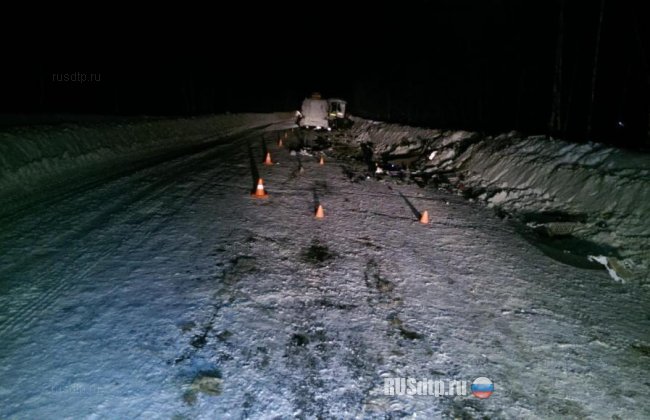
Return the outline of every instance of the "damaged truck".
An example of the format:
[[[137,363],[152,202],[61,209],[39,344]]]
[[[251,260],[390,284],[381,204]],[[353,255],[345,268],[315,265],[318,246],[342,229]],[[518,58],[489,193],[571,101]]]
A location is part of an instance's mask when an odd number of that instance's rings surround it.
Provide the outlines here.
[[[297,114],[297,124],[303,128],[312,128],[318,130],[323,129],[329,131],[332,129],[347,128],[351,126],[352,122],[349,118],[346,112],[347,101],[337,98],[323,99],[319,93],[313,93],[310,98],[305,98],[302,103],[301,109]]]

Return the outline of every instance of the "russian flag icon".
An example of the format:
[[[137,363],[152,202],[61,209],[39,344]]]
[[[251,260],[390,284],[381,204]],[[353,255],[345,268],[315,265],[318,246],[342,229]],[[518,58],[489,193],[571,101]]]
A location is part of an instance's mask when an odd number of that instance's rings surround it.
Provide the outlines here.
[[[492,382],[489,378],[483,377],[479,377],[472,382],[471,388],[472,394],[478,398],[485,399],[491,396],[494,391],[494,386]]]

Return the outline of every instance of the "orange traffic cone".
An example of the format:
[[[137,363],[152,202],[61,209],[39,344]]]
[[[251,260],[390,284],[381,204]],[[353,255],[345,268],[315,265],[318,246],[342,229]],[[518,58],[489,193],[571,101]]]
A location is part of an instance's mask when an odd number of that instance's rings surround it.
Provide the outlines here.
[[[258,180],[257,186],[253,193],[251,195],[255,198],[265,198],[269,195],[268,194],[264,189],[263,180],[264,179],[260,178]]]
[[[323,155],[321,155],[320,160],[320,165],[324,165],[324,159]]]
[[[267,152],[265,160],[263,163],[266,165],[273,165],[273,161],[272,163],[271,158],[270,152]]]
[[[429,222],[429,218],[428,211],[424,210],[426,211],[422,212],[420,219],[420,223],[424,224],[428,224]]]
[[[318,205],[317,212],[316,210],[315,218],[319,219],[323,219],[324,217],[324,211],[322,205]]]

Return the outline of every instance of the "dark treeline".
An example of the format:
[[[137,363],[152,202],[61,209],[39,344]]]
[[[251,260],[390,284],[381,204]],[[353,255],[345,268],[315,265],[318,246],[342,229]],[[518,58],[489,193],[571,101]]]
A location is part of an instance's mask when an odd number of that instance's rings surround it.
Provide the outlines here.
[[[72,59],[49,55],[32,55],[28,64],[16,69],[6,66],[0,111],[14,113],[83,113],[129,115],[194,115],[224,112],[296,110],[304,97],[317,90],[327,97],[339,96],[349,100],[352,114],[396,122],[440,128],[456,128],[494,132],[517,130],[527,133],[550,135],[581,142],[590,140],[643,149],[650,147],[649,134],[650,73],[648,69],[649,28],[640,2],[605,0],[579,2],[570,0],[416,0],[378,4],[359,10],[331,9],[315,5],[313,9],[293,8],[302,19],[268,18],[278,8],[269,6],[268,13],[247,14],[239,33],[232,33],[228,26],[211,27],[209,32],[174,46],[159,42],[137,51],[88,60],[75,55]],[[85,75],[86,81],[71,80],[77,73]],[[182,56],[176,54],[194,46]]]
[[[352,108],[367,116],[435,127],[467,128],[494,132],[514,129],[531,133],[544,133],[577,141],[599,141],[627,147],[648,147],[650,80],[648,69],[648,26],[638,4],[605,0],[579,3],[568,0],[556,0],[542,3],[509,1],[461,2],[455,10],[447,5],[438,11],[422,12],[423,20],[430,20],[430,26],[419,24],[409,29],[409,37],[429,39],[429,44],[414,44],[402,58],[385,63],[385,71],[372,74],[358,83],[354,92]]]

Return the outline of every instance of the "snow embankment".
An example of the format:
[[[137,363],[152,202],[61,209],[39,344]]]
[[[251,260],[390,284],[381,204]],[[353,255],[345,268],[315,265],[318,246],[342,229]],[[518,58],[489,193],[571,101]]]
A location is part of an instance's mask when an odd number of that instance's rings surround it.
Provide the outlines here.
[[[525,138],[514,132],[494,137],[485,137],[475,132],[423,129],[356,119],[352,134],[354,143],[372,143],[376,158],[408,166],[411,175],[437,184],[450,186],[470,198],[479,200],[550,238],[573,238],[588,246],[591,252],[599,251],[602,255],[593,255],[591,260],[605,264],[614,279],[647,282],[650,278],[650,155],[617,149],[594,143],[578,144],[536,136]]]
[[[29,126],[5,129],[0,134],[0,198],[12,202],[66,182],[100,172],[111,173],[130,164],[172,153],[176,150],[211,142],[247,129],[272,125],[293,125],[294,113],[275,113],[271,114],[232,114],[195,118],[173,119],[145,118],[140,120],[105,122],[90,124],[70,124]]]

